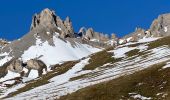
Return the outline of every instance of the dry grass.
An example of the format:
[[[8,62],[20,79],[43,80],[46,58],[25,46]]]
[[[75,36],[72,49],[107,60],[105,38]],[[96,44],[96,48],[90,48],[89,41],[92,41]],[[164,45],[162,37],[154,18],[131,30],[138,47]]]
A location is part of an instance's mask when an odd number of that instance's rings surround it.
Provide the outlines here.
[[[124,53],[129,57],[133,57],[130,59],[133,59],[140,56],[144,58],[148,57],[148,55],[152,52],[150,51],[142,51],[141,53],[139,49],[135,49],[133,50],[132,50],[128,52]]]
[[[129,57],[133,57],[132,56],[138,55],[140,50],[139,49],[136,49],[132,50],[128,52],[124,53]]]
[[[151,42],[148,46],[150,47],[147,49],[151,49],[161,46],[166,45],[170,45],[170,37],[166,37],[159,39],[153,42]]]
[[[77,92],[70,94],[66,96],[61,97],[60,100],[118,100],[123,99],[121,100],[126,100],[128,99],[133,100],[133,99],[129,93],[136,93],[146,97],[151,97],[155,100],[170,100],[170,96],[169,95],[164,97],[162,97],[163,94],[158,96],[157,93],[169,93],[170,87],[170,68],[159,70],[166,64],[164,63],[159,63],[161,64],[157,64],[149,68],[133,74],[131,75],[121,77],[107,82],[102,83],[79,90]]]
[[[106,50],[99,52],[91,56],[91,59],[89,60],[89,64],[84,67],[83,70],[94,70],[94,69],[103,65],[107,63],[114,63],[121,60],[121,58],[117,59],[116,59],[112,57],[113,55],[113,53],[106,52],[108,51]]]

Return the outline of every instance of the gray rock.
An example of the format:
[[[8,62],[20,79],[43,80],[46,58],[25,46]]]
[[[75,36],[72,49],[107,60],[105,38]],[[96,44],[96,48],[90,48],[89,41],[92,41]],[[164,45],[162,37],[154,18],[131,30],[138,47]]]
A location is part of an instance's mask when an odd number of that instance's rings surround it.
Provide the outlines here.
[[[123,39],[124,39],[128,42],[135,42],[142,38],[146,36],[145,31],[144,29],[140,28],[136,28],[135,31],[123,37]]]
[[[52,36],[52,33],[57,32],[61,35],[61,37],[65,38],[68,37],[74,37],[74,31],[72,25],[72,23],[69,17],[67,17],[65,21],[61,20],[61,18],[55,14],[55,12],[50,10],[50,9],[47,8],[45,9],[39,14],[35,14],[33,17],[31,26],[30,31],[30,32],[33,31],[35,33],[40,33],[42,30],[43,29],[47,30],[45,31],[51,33]]]
[[[150,29],[151,34],[155,37],[162,36],[169,36],[170,34],[170,14],[164,14],[159,16],[158,17],[158,18],[153,21],[151,25],[149,31]]]
[[[94,31],[93,28],[89,28],[86,30],[85,28],[81,28],[79,32],[80,33],[84,34],[82,36],[82,38],[85,38],[89,40],[104,41],[102,42],[107,41],[109,40],[109,36],[106,34],[101,33],[97,32]]]

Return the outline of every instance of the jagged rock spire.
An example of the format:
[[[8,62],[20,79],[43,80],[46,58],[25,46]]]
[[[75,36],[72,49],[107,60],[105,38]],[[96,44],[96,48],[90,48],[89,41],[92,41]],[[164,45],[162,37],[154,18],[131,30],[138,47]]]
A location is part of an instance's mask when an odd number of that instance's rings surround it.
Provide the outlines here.
[[[69,17],[67,17],[65,21],[61,20],[61,18],[55,14],[55,12],[47,8],[43,10],[43,12],[42,10],[40,14],[35,14],[33,17],[31,26],[30,31],[34,30],[38,31],[42,31],[40,30],[45,29],[46,31],[50,31],[52,33],[56,31],[58,31],[59,34],[60,32],[61,37],[74,37],[74,32],[73,28],[72,23]]]
[[[41,25],[45,27],[51,25],[49,26],[53,25],[51,26],[56,26],[56,15],[54,11],[52,11],[47,8],[45,9],[39,14],[35,14],[33,17],[31,26],[31,30],[32,30],[37,27]]]
[[[170,13],[166,14],[163,14],[158,16],[158,18],[153,21],[151,25],[149,31],[150,29],[151,34],[153,34],[153,36],[157,36],[155,37],[160,36],[170,36],[170,30],[169,32],[170,28]]]
[[[110,37],[106,34],[101,33],[97,32],[94,31],[93,28],[90,28],[86,29],[85,27],[81,27],[79,31],[79,34],[81,34],[82,38],[85,38],[89,40],[103,41],[107,41],[109,38]]]

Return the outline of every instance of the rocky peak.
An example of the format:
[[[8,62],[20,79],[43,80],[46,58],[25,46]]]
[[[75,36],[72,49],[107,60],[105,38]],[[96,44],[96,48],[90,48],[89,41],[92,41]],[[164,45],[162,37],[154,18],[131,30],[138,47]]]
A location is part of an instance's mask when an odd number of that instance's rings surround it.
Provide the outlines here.
[[[86,34],[87,29],[85,27],[81,27],[78,33],[79,36],[85,36]]]
[[[109,40],[109,36],[107,34],[99,33],[101,32],[96,32],[92,29],[94,28],[90,28],[86,29],[87,28],[83,27],[79,30],[79,34],[81,34],[83,39],[84,38],[85,38],[92,41],[92,40],[99,41],[105,41]]]
[[[111,35],[111,39],[117,39],[117,37],[115,33],[112,33]]]
[[[32,30],[40,26],[41,25],[45,27],[50,25],[51,26],[56,26],[56,17],[55,12],[50,10],[48,8],[44,9],[40,14],[35,14],[33,17],[31,26],[31,30]]]
[[[170,28],[170,12],[169,14],[165,14],[158,16],[158,18],[153,21],[151,25],[149,31],[150,29],[151,34],[154,34],[152,35],[156,37],[159,36],[169,36],[170,34],[170,30],[169,32]]]
[[[86,37],[90,39],[94,38],[98,38],[93,36],[95,35],[93,28],[88,28],[90,29],[87,29],[86,33]]]
[[[64,22],[64,24],[67,29],[69,33],[74,33],[74,32],[71,20],[70,21],[70,17],[67,16]]]
[[[73,28],[72,23],[69,17],[68,16],[64,22],[60,17],[55,14],[55,12],[47,8],[43,10],[43,12],[42,10],[40,14],[35,14],[33,17],[31,27],[31,31],[35,31],[36,29],[36,33],[38,30],[38,32],[42,32],[42,30],[46,30],[48,32],[52,33],[56,32],[60,33],[61,37],[65,38],[68,37],[74,37],[74,32]]]

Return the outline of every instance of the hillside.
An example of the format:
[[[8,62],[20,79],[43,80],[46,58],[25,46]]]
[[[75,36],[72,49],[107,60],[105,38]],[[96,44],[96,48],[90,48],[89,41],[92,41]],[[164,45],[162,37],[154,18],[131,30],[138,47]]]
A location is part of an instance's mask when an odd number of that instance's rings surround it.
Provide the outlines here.
[[[169,26],[169,15],[167,14],[162,15],[153,21],[153,23],[149,29],[145,30],[141,28],[137,28],[134,32],[122,38],[118,38],[115,34],[112,34],[112,38],[110,38],[105,34],[100,32],[96,32],[91,28],[81,28],[79,32],[75,32],[70,18],[68,16],[64,21],[53,11],[47,8],[33,16],[31,27],[29,32],[19,39],[9,42],[5,40],[0,40],[0,98],[7,100],[47,100],[52,100],[56,99],[63,100],[137,100],[169,100],[169,78],[170,56],[170,41],[168,24]]]

